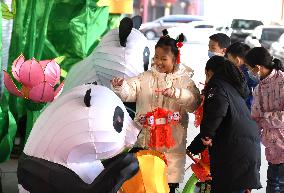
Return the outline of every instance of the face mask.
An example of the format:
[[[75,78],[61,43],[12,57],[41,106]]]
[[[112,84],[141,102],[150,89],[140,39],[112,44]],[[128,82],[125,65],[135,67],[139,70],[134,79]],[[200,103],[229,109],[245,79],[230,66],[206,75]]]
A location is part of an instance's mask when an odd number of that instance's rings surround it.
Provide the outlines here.
[[[222,54],[214,52],[208,50],[208,57],[211,58],[213,56],[217,55],[218,56],[222,56]]]
[[[254,81],[258,83],[260,81],[260,77],[259,74],[254,75],[251,71],[248,71],[248,74],[250,78]]]

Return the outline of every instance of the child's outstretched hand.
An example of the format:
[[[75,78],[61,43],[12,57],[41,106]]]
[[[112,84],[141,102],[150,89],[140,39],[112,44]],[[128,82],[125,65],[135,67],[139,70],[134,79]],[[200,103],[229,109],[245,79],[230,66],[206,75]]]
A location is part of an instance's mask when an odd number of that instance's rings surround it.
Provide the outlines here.
[[[114,78],[111,82],[113,87],[118,87],[122,86],[122,84],[124,80],[124,78],[121,78],[118,77]]]
[[[203,145],[208,146],[212,146],[212,139],[208,137],[206,137],[204,138],[206,139],[202,138],[201,139],[203,143]]]
[[[163,90],[162,94],[167,97],[174,97],[175,91],[175,89],[171,88],[167,88]]]

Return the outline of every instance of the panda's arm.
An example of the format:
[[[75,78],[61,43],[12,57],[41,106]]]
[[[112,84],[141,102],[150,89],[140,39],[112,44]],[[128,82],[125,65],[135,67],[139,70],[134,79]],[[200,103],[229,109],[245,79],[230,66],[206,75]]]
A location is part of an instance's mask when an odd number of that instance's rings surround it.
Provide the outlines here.
[[[136,102],[137,98],[137,94],[139,93],[140,87],[140,76],[136,76],[136,77],[129,78],[124,80],[122,85],[119,87],[112,87],[112,90],[120,97],[123,102]]]

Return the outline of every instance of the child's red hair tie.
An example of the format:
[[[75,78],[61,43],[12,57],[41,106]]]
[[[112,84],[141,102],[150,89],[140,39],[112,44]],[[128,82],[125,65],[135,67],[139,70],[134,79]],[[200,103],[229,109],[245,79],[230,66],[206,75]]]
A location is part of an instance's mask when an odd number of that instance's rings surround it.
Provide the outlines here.
[[[183,45],[183,43],[181,42],[177,42],[176,45],[178,49],[177,62],[177,64],[180,64],[180,49]]]

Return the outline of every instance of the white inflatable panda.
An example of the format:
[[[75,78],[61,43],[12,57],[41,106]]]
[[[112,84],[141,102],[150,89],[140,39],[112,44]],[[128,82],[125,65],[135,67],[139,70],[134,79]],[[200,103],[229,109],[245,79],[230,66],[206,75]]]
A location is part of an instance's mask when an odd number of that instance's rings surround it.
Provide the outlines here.
[[[104,36],[99,44],[91,54],[85,59],[74,65],[68,73],[64,85],[63,92],[64,92],[74,87],[88,82],[92,82],[96,81],[99,84],[110,88],[110,81],[115,77],[124,77],[124,78],[136,76],[144,71],[148,69],[150,55],[150,51],[148,47],[148,40],[139,30],[142,20],[141,16],[136,16],[131,19],[126,17],[121,20],[119,28],[111,30]]]
[[[33,193],[77,193],[81,192],[88,193],[113,193],[118,191],[123,182],[135,175],[138,170],[138,161],[132,153],[127,153],[124,149],[131,146],[136,142],[139,131],[129,116],[121,100],[109,89],[103,86],[91,84],[85,84],[74,88],[64,93],[50,104],[42,113],[35,123],[18,164],[18,180],[20,193],[28,192]]]

